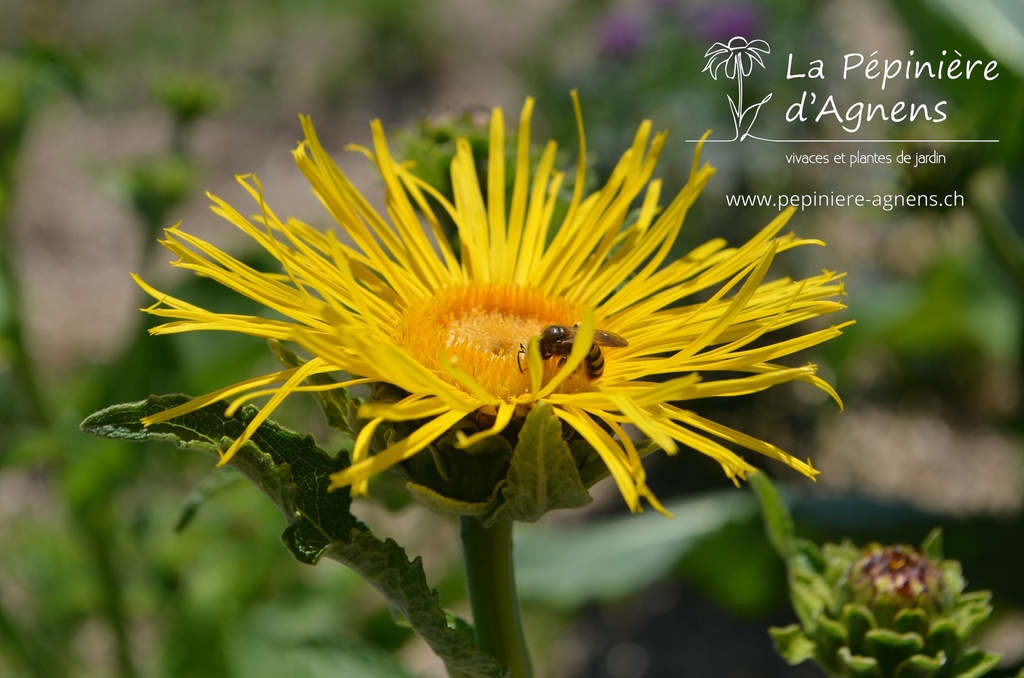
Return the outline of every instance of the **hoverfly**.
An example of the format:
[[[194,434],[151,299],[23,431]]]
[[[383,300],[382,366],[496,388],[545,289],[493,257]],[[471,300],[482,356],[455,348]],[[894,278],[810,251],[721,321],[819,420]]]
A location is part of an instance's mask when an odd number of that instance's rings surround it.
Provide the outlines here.
[[[545,360],[557,355],[561,357],[559,365],[565,362],[573,347],[579,327],[577,323],[572,328],[560,325],[550,325],[543,329],[538,342],[541,358]],[[628,346],[628,340],[612,332],[601,330],[595,330],[592,347],[583,360],[583,364],[589,379],[597,379],[604,373],[604,357],[601,350],[601,346],[610,347],[623,347]],[[521,344],[517,356],[517,361],[520,371],[524,370],[522,362],[527,350],[525,346]]]

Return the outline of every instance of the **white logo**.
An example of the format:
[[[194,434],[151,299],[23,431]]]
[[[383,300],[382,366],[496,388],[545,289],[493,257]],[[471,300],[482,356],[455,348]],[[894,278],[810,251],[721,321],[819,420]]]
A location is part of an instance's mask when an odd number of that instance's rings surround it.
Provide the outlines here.
[[[709,72],[716,81],[720,72],[724,73],[725,78],[737,80],[738,93],[735,101],[731,95],[727,95],[735,129],[735,136],[728,141],[742,141],[750,136],[750,130],[762,106],[772,98],[771,92],[760,101],[744,108],[743,93],[743,79],[751,74],[755,62],[762,70],[765,66],[761,54],[770,54],[770,47],[766,41],[759,39],[749,41],[740,36],[735,36],[726,44],[717,42],[709,48],[705,55],[707,61],[703,71]]]

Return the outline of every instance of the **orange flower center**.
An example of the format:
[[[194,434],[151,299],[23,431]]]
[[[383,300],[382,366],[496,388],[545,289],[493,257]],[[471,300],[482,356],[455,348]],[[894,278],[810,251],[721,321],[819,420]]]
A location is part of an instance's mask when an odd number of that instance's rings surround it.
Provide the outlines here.
[[[446,355],[449,362],[468,375],[490,393],[504,400],[529,392],[530,380],[525,356],[520,356],[520,349],[549,325],[572,325],[580,321],[581,312],[578,305],[561,298],[552,298],[535,289],[508,284],[450,286],[406,309],[396,331],[396,342],[420,363],[444,376],[450,383],[457,383],[441,366],[441,357]],[[553,374],[558,362],[549,359],[545,367],[545,381]]]

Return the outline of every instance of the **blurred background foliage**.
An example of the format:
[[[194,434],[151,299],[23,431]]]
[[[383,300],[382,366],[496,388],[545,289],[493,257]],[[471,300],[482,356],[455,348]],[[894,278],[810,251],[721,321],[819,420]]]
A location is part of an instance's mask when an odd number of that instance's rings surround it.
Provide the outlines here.
[[[777,262],[797,275],[827,268],[847,271],[849,314],[859,323],[812,357],[845,398],[843,414],[800,385],[763,395],[699,405],[703,412],[811,459],[824,473],[814,486],[760,461],[785,486],[802,534],[815,538],[919,542],[935,524],[945,528],[947,556],[962,561],[971,589],[992,589],[997,606],[981,645],[1007,654],[999,675],[1011,675],[1024,661],[1024,606],[1021,436],[1024,148],[1024,9],[1014,0],[769,1],[629,0],[354,2],[252,0],[233,2],[7,0],[0,11],[0,675],[18,677],[437,676],[441,666],[355,575],[330,563],[312,568],[293,562],[278,542],[281,523],[268,503],[229,472],[212,472],[206,457],[86,437],[76,427],[85,415],[105,405],[165,392],[202,393],[267,369],[273,361],[266,347],[237,336],[147,336],[142,295],[126,275],[131,270],[210,307],[246,312],[245,304],[211,283],[175,274],[155,241],[161,229],[178,221],[264,265],[206,211],[205,189],[241,205],[232,174],[256,172],[275,211],[329,226],[291,160],[300,112],[311,114],[326,145],[367,192],[380,190],[360,157],[342,152],[343,143],[368,141],[368,119],[379,116],[392,131],[443,112],[501,105],[513,120],[526,94],[538,96],[536,137],[559,139],[567,165],[574,158],[575,134],[567,91],[580,88],[594,178],[603,179],[644,117],[671,133],[659,172],[670,192],[683,184],[697,137],[708,127],[730,133],[725,83],[700,72],[708,45],[739,34],[772,44],[766,68],[747,79],[751,102],[772,91],[775,105],[795,100],[806,83],[786,78],[785,53],[837,64],[845,52],[934,55],[945,49],[1000,62],[998,81],[897,82],[886,97],[951,101],[942,131],[872,124],[868,139],[923,137],[1001,140],[996,144],[867,144],[863,152],[940,151],[947,161],[938,166],[787,166],[784,147],[751,141],[708,146],[704,154],[720,171],[687,221],[680,252],[716,235],[741,243],[774,216],[769,209],[726,207],[726,193],[963,193],[963,208],[814,208],[796,214],[791,227],[830,246]],[[699,455],[650,459],[651,485],[677,518],[627,517],[613,487],[598,486],[590,510],[556,515],[520,530],[517,555],[531,643],[541,676],[628,678],[674,676],[685,657],[691,676],[817,676],[816,668],[786,666],[772,653],[766,627],[790,622],[782,565],[766,543],[750,493],[728,487],[719,468]],[[466,615],[454,522],[408,506],[399,487],[384,481],[358,510],[369,525],[420,555],[445,604]],[[757,124],[764,136],[815,140],[837,136],[825,125],[788,125],[768,105]],[[307,404],[294,398],[279,419],[293,429],[314,431],[327,449],[337,445]],[[844,101],[877,100],[878,87],[830,76],[827,88]],[[810,143],[810,152],[836,153],[834,145]]]

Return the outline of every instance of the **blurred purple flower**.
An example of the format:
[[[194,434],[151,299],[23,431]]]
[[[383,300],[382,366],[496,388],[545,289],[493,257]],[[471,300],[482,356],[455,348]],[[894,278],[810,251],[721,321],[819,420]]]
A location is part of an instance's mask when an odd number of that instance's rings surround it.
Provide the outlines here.
[[[699,32],[704,39],[714,41],[723,41],[738,35],[749,35],[761,33],[761,16],[757,7],[747,4],[723,4],[713,6],[703,14],[698,22]]]
[[[612,11],[605,16],[600,27],[600,39],[601,53],[610,56],[620,58],[628,57],[637,52],[644,41],[646,31],[640,18],[632,13],[621,11]]]

